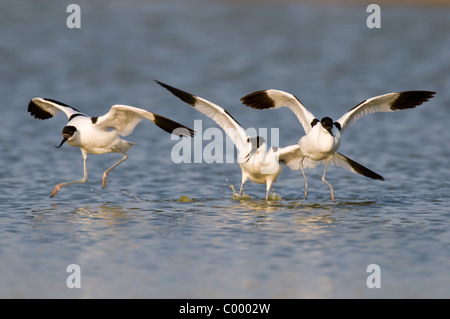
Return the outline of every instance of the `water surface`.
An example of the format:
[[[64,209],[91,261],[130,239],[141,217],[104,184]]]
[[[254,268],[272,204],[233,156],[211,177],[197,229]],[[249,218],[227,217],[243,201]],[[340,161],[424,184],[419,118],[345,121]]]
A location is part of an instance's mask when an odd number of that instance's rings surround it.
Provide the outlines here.
[[[77,1],[82,11],[81,29],[66,28],[68,2],[19,0],[0,4],[1,109],[0,126],[0,297],[77,298],[203,298],[300,298],[307,297],[356,298],[450,298],[449,168],[450,64],[449,7],[382,6],[382,29],[367,29],[365,5],[334,6],[299,3],[261,3],[207,1]],[[129,151],[130,159],[110,173],[106,190],[101,188],[101,173],[121,157],[117,154],[88,156],[88,183],[65,188],[53,199],[48,198],[55,183],[79,179],[82,175],[81,151],[66,145],[56,150],[66,118],[61,114],[47,121],[34,120],[26,111],[28,101],[34,96],[53,97],[94,116],[106,113],[112,104],[120,103],[145,108],[190,126],[200,118],[204,129],[217,125],[161,88],[152,79],[160,80],[208,99],[226,108],[245,127],[279,129],[281,146],[295,144],[304,132],[290,110],[257,111],[240,105],[239,98],[255,90],[275,88],[294,93],[318,117],[337,117],[368,97],[395,91],[421,89],[439,92],[433,100],[412,111],[366,116],[345,132],[340,152],[386,177],[384,182],[370,180],[339,168],[330,167],[326,177],[336,190],[336,205],[330,201],[328,188],[320,180],[322,168],[307,171],[310,198],[304,201],[301,173],[284,169],[273,189],[279,200],[264,202],[265,186],[247,183],[248,200],[235,200],[230,185],[239,188],[240,170],[237,164],[173,163],[169,154],[177,141],[150,123],[142,122],[128,139],[139,144]],[[82,275],[80,290],[66,287],[68,264],[79,264]],[[368,289],[366,267],[372,263],[381,267],[381,288]],[[180,196],[188,196],[189,202],[179,202]]]

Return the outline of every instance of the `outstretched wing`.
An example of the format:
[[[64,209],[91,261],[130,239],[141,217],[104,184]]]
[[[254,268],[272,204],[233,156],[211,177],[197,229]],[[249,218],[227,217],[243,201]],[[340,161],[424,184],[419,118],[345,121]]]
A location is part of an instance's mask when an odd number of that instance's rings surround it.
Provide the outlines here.
[[[280,90],[268,89],[270,90],[257,91],[249,94],[241,98],[242,103],[247,106],[258,109],[269,109],[274,108],[287,107],[295,114],[302,125],[306,133],[308,133],[312,127],[311,122],[316,118],[313,114],[305,108],[295,95]]]
[[[384,177],[376,173],[360,164],[341,154],[337,152],[333,155],[333,156],[332,160],[330,162],[331,164],[342,167],[354,172],[376,180],[384,180]]]
[[[207,100],[202,98],[178,89],[163,83],[156,80],[155,81],[160,85],[168,90],[176,96],[213,120],[221,127],[234,143],[239,152],[243,152],[247,151],[248,143],[250,142],[245,131],[239,123],[225,110],[221,107]]]
[[[413,108],[429,100],[436,93],[431,91],[406,91],[404,92],[390,93],[378,96],[365,100],[346,113],[337,121],[341,126],[342,131],[348,126],[366,114],[378,112],[390,112]]]
[[[93,118],[93,123],[97,126],[104,129],[113,128],[117,130],[122,136],[126,136],[132,133],[137,124],[143,120],[148,119],[162,129],[169,133],[181,136],[188,137],[194,136],[195,132],[191,129],[185,126],[167,118],[145,110],[136,107],[124,105],[113,105],[108,113],[97,118]]]
[[[75,115],[80,115],[87,116],[76,109],[68,105],[58,101],[52,99],[37,97],[31,99],[28,105],[28,112],[33,116],[38,119],[42,119],[43,120],[51,118],[61,111],[64,112],[69,120]]]

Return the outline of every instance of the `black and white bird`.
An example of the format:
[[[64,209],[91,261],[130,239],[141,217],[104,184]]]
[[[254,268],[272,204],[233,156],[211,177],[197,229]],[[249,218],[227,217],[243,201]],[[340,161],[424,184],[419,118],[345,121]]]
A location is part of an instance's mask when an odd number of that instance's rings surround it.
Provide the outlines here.
[[[378,112],[389,112],[413,108],[429,100],[436,93],[431,91],[409,91],[385,94],[365,100],[340,117],[336,122],[329,117],[325,117],[319,120],[309,111],[305,108],[296,96],[280,90],[269,89],[252,93],[247,95],[241,99],[244,105],[258,109],[269,109],[287,107],[295,114],[305,130],[306,135],[299,140],[296,155],[291,154],[284,162],[293,170],[301,170],[304,178],[305,186],[305,199],[307,198],[308,188],[304,168],[310,168],[315,167],[321,163],[325,164],[322,180],[330,189],[331,199],[335,202],[334,189],[325,179],[327,167],[329,163],[346,168],[354,172],[376,180],[385,180],[382,176],[359,164],[345,156],[337,152],[341,142],[341,136],[347,127],[366,114]]]
[[[102,116],[95,117],[91,117],[70,106],[52,99],[36,97],[29,101],[28,110],[35,118],[44,120],[55,116],[60,110],[67,116],[68,122],[62,131],[63,139],[57,148],[59,148],[67,141],[70,146],[76,147],[80,147],[84,163],[84,177],[80,180],[57,184],[54,188],[50,196],[51,197],[55,196],[61,188],[70,185],[84,183],[87,181],[87,168],[86,164],[87,154],[121,153],[124,157],[104,172],[102,180],[102,187],[106,188],[106,181],[108,173],[128,158],[127,152],[131,146],[136,144],[120,138],[119,136],[126,136],[132,133],[137,124],[143,120],[148,119],[159,127],[167,132],[186,137],[190,137],[194,135],[194,131],[187,127],[162,116],[156,114],[136,107],[124,105],[113,105],[108,113]]]
[[[238,160],[242,173],[242,180],[239,195],[242,195],[245,183],[249,178],[253,183],[266,184],[266,195],[265,199],[269,200],[269,192],[273,183],[275,182],[282,169],[279,161],[284,161],[295,155],[297,145],[290,146],[283,148],[278,148],[270,147],[268,150],[265,140],[261,136],[253,137],[248,136],[242,126],[225,110],[221,107],[205,99],[178,89],[158,81],[155,81],[176,96],[213,120],[221,127],[234,143],[238,151]]]

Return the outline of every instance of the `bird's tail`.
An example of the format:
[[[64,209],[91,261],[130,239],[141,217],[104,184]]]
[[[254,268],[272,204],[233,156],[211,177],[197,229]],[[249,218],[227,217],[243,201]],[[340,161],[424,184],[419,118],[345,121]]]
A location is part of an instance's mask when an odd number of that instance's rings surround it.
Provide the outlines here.
[[[376,180],[384,180],[384,177],[376,173],[360,164],[341,154],[337,152],[333,157],[330,163],[334,165],[349,169],[350,170],[354,172]]]

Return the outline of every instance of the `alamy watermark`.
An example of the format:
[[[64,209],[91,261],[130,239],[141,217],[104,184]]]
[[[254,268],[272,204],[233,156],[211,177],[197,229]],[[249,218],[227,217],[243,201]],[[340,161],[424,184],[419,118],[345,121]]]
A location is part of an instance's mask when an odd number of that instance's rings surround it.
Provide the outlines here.
[[[81,288],[81,269],[79,265],[77,264],[71,264],[67,266],[66,271],[66,272],[70,273],[66,280],[66,284],[68,288],[72,289],[73,288]]]
[[[381,28],[381,7],[377,4],[369,4],[366,9],[366,13],[372,13],[367,17],[366,22],[367,27],[371,29],[376,28]],[[77,4],[69,4],[67,7],[66,12],[71,14],[67,18],[66,23],[67,27],[71,29],[77,28],[77,29],[81,28],[81,7]]]
[[[248,140],[243,140],[241,136],[243,135],[238,129],[230,128],[223,130],[217,127],[210,127],[204,130],[202,120],[194,120],[194,130],[197,134],[192,138],[180,138],[175,130],[171,140],[180,140],[172,147],[171,154],[171,158],[172,162],[177,164],[184,163],[238,163],[240,164],[249,161],[249,154],[253,154],[260,147],[265,145],[265,153],[261,155],[263,159],[270,147],[279,148],[279,128],[247,128],[244,133],[248,136]],[[235,153],[235,149],[241,150],[236,158]],[[204,145],[205,140],[209,142]],[[232,141],[230,136],[234,137]]]
[[[66,267],[66,272],[71,274],[66,278],[66,284],[69,289],[77,288],[81,288],[81,267],[77,264],[71,264]],[[366,272],[371,274],[366,278],[366,284],[368,288],[372,289],[373,288],[381,288],[381,267],[377,264],[371,264],[366,267]]]
[[[369,4],[366,10],[367,13],[372,13],[367,17],[366,24],[369,29],[377,28],[381,28],[381,9],[379,5],[377,4]]]
[[[172,140],[180,139],[174,146],[171,151],[171,158],[174,163],[237,163],[242,164],[249,160],[249,155],[255,152],[261,145],[266,144],[264,156],[269,151],[270,147],[279,148],[279,128],[259,128],[258,130],[254,128],[250,128],[244,131],[249,137],[248,141],[243,141],[239,138],[234,138],[235,142],[228,136],[238,136],[241,133],[232,128],[224,130],[216,127],[209,127],[203,131],[202,120],[194,120],[194,128],[196,135],[192,138],[182,138],[172,135]],[[66,20],[66,26],[70,29],[77,29],[81,28],[81,7],[77,4],[68,4],[66,11],[69,14]],[[377,4],[371,4],[367,6],[366,12],[371,14],[366,18],[366,25],[368,29],[381,28],[381,7]],[[68,274],[66,281],[67,288],[81,288],[81,267],[76,264],[71,264],[65,269]],[[366,272],[370,273],[366,280],[366,284],[368,288],[381,288],[381,269],[379,265],[375,264],[371,264],[366,267]],[[242,150],[235,158],[235,148]],[[264,174],[269,174],[274,172],[260,172]],[[204,147],[204,141],[209,141]]]
[[[67,17],[66,22],[66,24],[69,29],[78,28],[76,29],[81,28],[81,9],[79,5],[75,4],[69,4],[67,7],[66,12],[71,14]]]
[[[367,278],[366,283],[367,287],[372,289],[373,288],[381,288],[381,269],[379,265],[375,264],[371,264],[367,266],[366,271],[366,272],[371,273]]]

